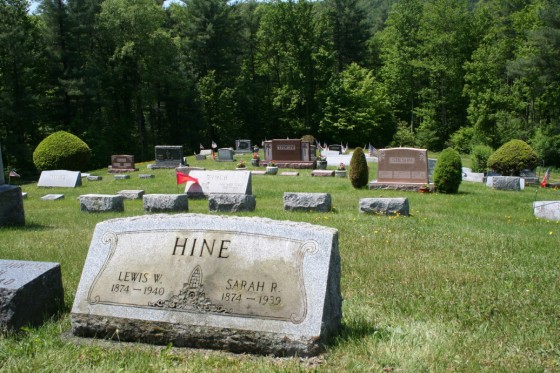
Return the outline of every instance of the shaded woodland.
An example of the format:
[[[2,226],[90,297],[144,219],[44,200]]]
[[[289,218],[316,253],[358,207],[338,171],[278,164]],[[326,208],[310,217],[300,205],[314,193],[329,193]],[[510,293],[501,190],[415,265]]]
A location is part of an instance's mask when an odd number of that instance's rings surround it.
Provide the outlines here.
[[[379,148],[387,146],[416,146],[438,151],[451,146],[467,154],[473,145],[489,145],[495,149],[513,138],[529,142],[547,165],[560,166],[560,4],[551,0],[469,0],[372,0],[266,1],[187,0],[164,7],[161,0],[42,0],[36,12],[30,13],[28,0],[0,0],[0,139],[5,166],[24,172],[33,172],[32,153],[39,142],[53,131],[64,130],[81,137],[93,150],[92,167],[105,167],[113,154],[134,154],[137,161],[152,160],[154,145],[184,145],[187,156],[214,141],[220,146],[233,146],[235,139],[247,138],[258,144],[265,139],[295,137],[311,134],[325,143],[348,143],[352,147],[370,143]]]

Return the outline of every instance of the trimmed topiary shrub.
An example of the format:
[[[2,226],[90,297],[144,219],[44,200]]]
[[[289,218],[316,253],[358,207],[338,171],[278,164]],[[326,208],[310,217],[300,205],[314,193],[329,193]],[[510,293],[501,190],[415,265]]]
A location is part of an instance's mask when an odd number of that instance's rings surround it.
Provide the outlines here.
[[[472,171],[479,173],[485,172],[487,169],[487,163],[490,156],[494,151],[490,146],[484,145],[475,145],[471,150],[471,155]]]
[[[349,176],[351,183],[354,188],[361,188],[367,185],[369,180],[369,171],[365,155],[362,148],[359,147],[354,150],[350,163],[350,167]]]
[[[452,148],[448,148],[443,150],[438,159],[433,174],[433,180],[436,191],[443,193],[447,193],[452,194],[457,193],[462,179],[462,164],[459,152]]]
[[[305,135],[301,137],[302,142],[303,141],[306,141],[313,145],[315,145],[315,137],[312,135]]]
[[[52,170],[56,169],[73,170],[79,170],[84,169],[91,156],[91,150],[86,143],[76,136],[64,131],[59,131],[50,135],[40,142],[33,154],[33,161],[38,170]]]
[[[487,164],[488,167],[506,176],[519,176],[520,171],[527,169],[533,170],[537,167],[539,160],[537,153],[525,142],[521,140],[511,140],[495,151],[489,158]]]

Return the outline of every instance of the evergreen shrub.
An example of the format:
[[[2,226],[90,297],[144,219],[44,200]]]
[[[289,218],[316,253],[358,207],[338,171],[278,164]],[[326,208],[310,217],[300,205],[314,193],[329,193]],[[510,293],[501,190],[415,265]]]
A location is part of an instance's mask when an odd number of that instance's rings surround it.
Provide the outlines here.
[[[350,163],[350,167],[349,176],[351,183],[354,188],[361,188],[367,185],[369,180],[369,171],[365,155],[362,148],[359,147],[354,150]]]
[[[462,164],[459,152],[452,148],[448,148],[443,150],[438,159],[434,170],[433,177],[434,185],[437,192],[453,194],[457,193],[462,179]]]
[[[312,135],[305,135],[301,137],[302,142],[303,141],[306,141],[313,145],[315,145],[315,137]]]
[[[532,170],[536,168],[539,162],[537,153],[524,141],[514,139],[504,144],[491,155],[488,160],[487,166],[495,171],[507,176],[518,176],[523,169],[528,169]]]
[[[50,135],[38,144],[33,154],[33,161],[38,170],[52,170],[56,169],[71,170],[80,170],[84,168],[91,156],[91,150],[86,143],[76,136],[64,131],[59,131]]]
[[[471,150],[471,155],[472,171],[477,173],[486,172],[487,168],[487,163],[490,156],[494,151],[490,146],[484,145],[474,145]]]

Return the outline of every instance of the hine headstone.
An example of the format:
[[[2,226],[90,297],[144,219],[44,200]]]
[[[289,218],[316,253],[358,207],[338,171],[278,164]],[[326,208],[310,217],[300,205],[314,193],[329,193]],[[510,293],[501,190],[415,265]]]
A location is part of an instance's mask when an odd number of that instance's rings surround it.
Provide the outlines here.
[[[82,185],[81,178],[81,173],[78,171],[56,170],[50,170],[48,171],[42,171],[37,185],[39,187],[65,187],[74,188]]]
[[[189,176],[198,180],[198,182],[189,181],[186,183],[185,192],[190,198],[205,198],[212,194],[252,194],[252,177],[250,171],[204,171],[194,170],[189,172]]]
[[[338,251],[338,231],[332,228],[308,224],[257,218],[191,214],[173,215],[157,215],[108,220],[96,226],[71,313],[72,330],[75,336],[104,338],[168,345],[207,348],[263,354],[308,356],[320,353],[327,341],[341,329],[340,259]]]
[[[44,317],[56,313],[63,304],[64,300],[60,264],[56,263],[9,260],[0,260],[0,330],[16,330],[23,326],[40,324]]]
[[[2,158],[1,147],[0,148],[0,226],[13,225],[24,225],[25,223],[24,209],[22,192],[20,186],[7,185],[5,184],[4,175],[4,170]]]

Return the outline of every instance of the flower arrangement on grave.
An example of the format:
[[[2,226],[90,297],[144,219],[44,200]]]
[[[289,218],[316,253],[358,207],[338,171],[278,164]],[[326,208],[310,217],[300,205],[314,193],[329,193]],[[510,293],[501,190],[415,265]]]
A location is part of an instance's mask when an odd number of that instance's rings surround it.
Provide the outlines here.
[[[245,168],[246,166],[244,161],[242,159],[237,165],[236,167],[239,168]]]
[[[341,162],[338,167],[337,170],[341,171],[345,171],[346,169],[346,167],[344,163],[342,162]]]
[[[268,163],[267,167],[276,167],[275,161],[273,160],[272,160]]]
[[[255,159],[259,160],[260,158],[257,152],[254,152],[252,156],[253,159]]]

